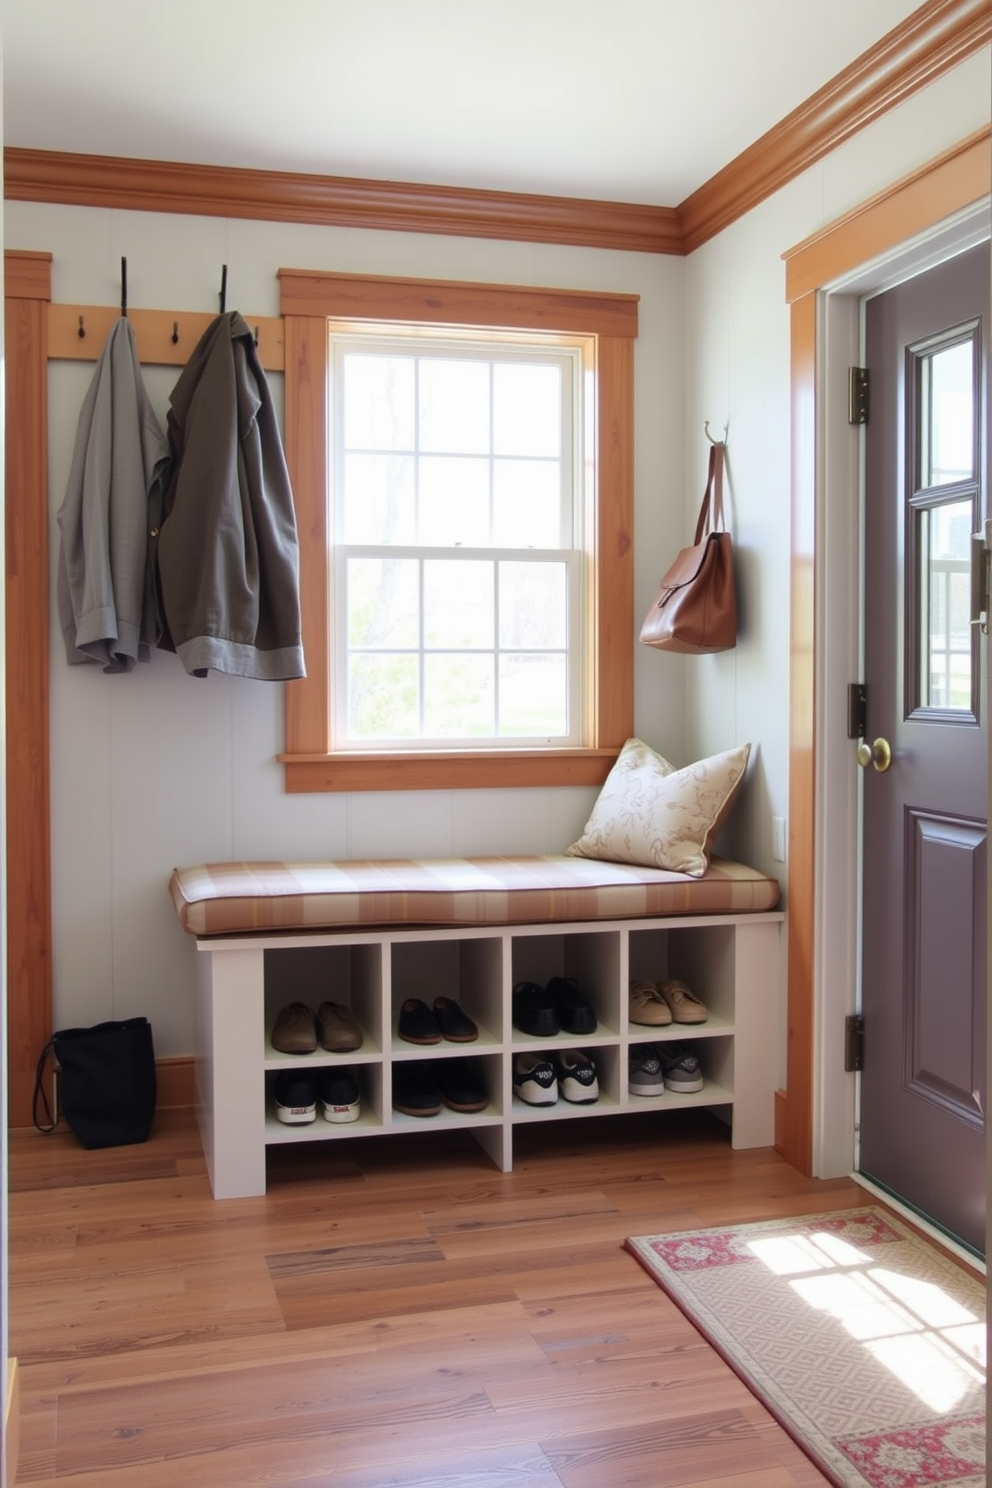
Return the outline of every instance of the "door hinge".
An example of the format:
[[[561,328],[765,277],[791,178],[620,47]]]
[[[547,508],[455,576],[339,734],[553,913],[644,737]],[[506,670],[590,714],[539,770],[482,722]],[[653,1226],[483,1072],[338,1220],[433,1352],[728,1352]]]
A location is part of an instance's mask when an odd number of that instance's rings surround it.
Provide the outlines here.
[[[862,425],[868,423],[869,409],[869,370],[864,367],[849,367],[849,399],[848,422],[853,425]]]
[[[866,685],[862,682],[848,683],[848,704],[847,735],[849,739],[860,740],[866,736],[867,722],[867,698]]]
[[[845,1072],[860,1072],[863,1067],[864,1039],[864,1018],[859,1014],[853,1014],[845,1017],[845,1055],[844,1066]]]
[[[982,634],[988,634],[990,595],[992,587],[992,519],[986,519],[981,529],[971,534],[971,626],[980,626]]]

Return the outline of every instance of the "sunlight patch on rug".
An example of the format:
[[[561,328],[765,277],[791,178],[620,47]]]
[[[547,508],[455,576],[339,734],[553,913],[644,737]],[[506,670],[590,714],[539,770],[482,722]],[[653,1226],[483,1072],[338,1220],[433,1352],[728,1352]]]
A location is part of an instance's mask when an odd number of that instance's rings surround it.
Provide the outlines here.
[[[985,1488],[985,1285],[886,1212],[869,1207],[840,1213],[627,1239],[629,1249],[827,1476],[841,1488]]]

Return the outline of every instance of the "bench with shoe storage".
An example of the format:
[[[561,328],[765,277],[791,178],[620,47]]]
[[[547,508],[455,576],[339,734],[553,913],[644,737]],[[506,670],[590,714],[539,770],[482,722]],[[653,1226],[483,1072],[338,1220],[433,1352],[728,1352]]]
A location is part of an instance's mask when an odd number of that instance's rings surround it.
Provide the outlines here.
[[[197,1110],[214,1194],[218,1198],[264,1194],[269,1145],[467,1127],[501,1170],[511,1169],[514,1130],[527,1123],[699,1105],[725,1113],[736,1148],[771,1144],[780,1001],[779,886],[775,879],[738,863],[714,858],[701,876],[565,855],[542,857],[307,863],[227,863],[175,869],[169,886],[181,925],[197,939]]]

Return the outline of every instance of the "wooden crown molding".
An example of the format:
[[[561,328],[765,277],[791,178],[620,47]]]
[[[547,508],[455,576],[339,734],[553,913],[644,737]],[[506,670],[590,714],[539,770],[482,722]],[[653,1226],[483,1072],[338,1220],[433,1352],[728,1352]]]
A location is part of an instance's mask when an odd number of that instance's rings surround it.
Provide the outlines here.
[[[4,150],[6,199],[149,211],[527,241],[678,255],[692,252],[848,138],[992,40],[992,7],[987,0],[930,0],[675,208],[640,204],[245,169],[11,148]]]
[[[682,250],[675,209],[658,206],[370,180],[10,148],[4,150],[4,193],[10,199],[176,213],[565,244],[679,255]]]
[[[930,0],[683,201],[677,209],[684,251],[689,254],[863,128],[992,41],[992,7],[987,0]]]

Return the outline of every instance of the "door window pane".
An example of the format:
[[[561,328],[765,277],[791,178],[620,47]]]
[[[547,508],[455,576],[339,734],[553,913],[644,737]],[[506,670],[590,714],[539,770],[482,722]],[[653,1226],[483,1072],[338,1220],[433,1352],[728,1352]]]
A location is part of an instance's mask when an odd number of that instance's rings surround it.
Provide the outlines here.
[[[972,690],[972,629],[970,623],[970,537],[972,522],[972,501],[967,499],[917,511],[920,557],[920,631],[917,648],[921,663],[919,706],[974,713]]]
[[[974,477],[974,341],[970,339],[921,356],[920,485],[924,489],[970,479]]]

